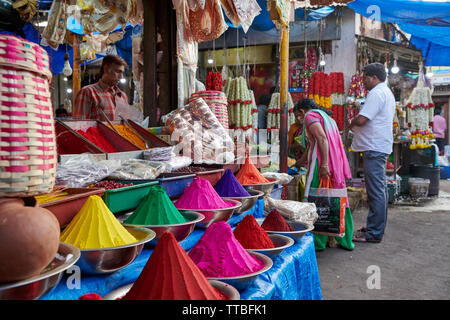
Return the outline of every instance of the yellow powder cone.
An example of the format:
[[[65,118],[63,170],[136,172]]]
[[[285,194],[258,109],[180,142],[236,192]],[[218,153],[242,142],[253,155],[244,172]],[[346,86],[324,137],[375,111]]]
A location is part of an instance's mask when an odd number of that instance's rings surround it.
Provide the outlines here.
[[[85,204],[61,234],[60,241],[71,244],[82,250],[87,249],[94,249],[107,248],[130,244],[139,241],[124,228],[99,196],[94,195],[89,197]]]

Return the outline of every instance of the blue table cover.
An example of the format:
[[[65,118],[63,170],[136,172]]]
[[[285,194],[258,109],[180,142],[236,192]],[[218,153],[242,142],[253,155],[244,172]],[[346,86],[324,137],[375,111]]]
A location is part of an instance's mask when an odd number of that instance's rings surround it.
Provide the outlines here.
[[[318,300],[322,298],[319,276],[312,234],[307,233],[290,247],[285,249],[282,253],[276,256],[271,256],[273,263],[272,268],[256,277],[246,289],[240,292],[241,300]],[[79,284],[79,290],[73,273],[65,273],[56,287],[50,292],[43,296],[40,300],[76,300],[82,295],[88,293],[97,293],[102,296],[122,286],[135,282],[153,251],[152,247],[144,246],[142,252],[130,265],[113,273],[105,275],[82,275]],[[239,215],[232,216],[228,222],[233,228],[247,215],[251,214],[257,218],[263,217],[264,202],[261,198],[252,209]],[[179,243],[187,252],[194,246],[206,230],[197,228],[185,239]]]

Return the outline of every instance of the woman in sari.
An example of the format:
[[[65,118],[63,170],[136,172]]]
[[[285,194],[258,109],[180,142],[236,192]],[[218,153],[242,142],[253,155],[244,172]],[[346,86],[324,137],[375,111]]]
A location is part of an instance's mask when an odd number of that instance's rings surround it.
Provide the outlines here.
[[[345,180],[351,178],[351,174],[349,164],[343,146],[339,131],[335,122],[327,113],[319,109],[313,99],[302,99],[296,106],[300,111],[303,122],[303,134],[297,139],[301,141],[302,146],[307,150],[298,162],[301,164],[306,162],[307,172],[305,188],[303,196],[303,201],[308,201],[309,192],[311,188],[318,188],[321,180],[325,180],[329,178],[334,189],[346,189]],[[350,250],[354,250],[354,245],[352,241],[353,233],[353,221],[350,209],[347,200],[347,205],[345,213],[345,233],[343,237],[334,237],[341,247]],[[315,249],[318,251],[324,250],[329,236],[315,233],[314,236]]]

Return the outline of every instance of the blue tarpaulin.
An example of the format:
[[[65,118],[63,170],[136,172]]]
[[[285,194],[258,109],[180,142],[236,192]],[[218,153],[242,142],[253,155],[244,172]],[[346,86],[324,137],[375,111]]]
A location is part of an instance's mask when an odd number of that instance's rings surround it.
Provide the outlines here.
[[[450,55],[448,55],[450,48],[450,1],[443,2],[410,0],[393,0],[389,1],[377,0],[356,0],[348,4],[348,7],[367,18],[383,22],[396,23],[402,31],[412,35],[411,42],[417,48],[422,50],[423,57],[427,66],[450,66]]]

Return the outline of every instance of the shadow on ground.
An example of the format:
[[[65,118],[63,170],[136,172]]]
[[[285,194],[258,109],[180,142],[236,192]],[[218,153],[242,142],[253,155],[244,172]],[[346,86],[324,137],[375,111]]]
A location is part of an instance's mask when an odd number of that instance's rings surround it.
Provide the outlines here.
[[[440,186],[439,197],[423,202],[423,206],[402,206],[396,205],[390,206],[388,214],[388,221],[383,241],[377,244],[369,243],[355,243],[355,249],[351,252],[341,248],[328,248],[321,252],[316,252],[322,290],[323,300],[401,300],[412,299],[425,300],[429,299],[433,300],[450,299],[450,180],[440,180]],[[367,208],[360,208],[353,213],[355,230],[366,224]],[[379,283],[375,277],[378,272],[379,276]]]

